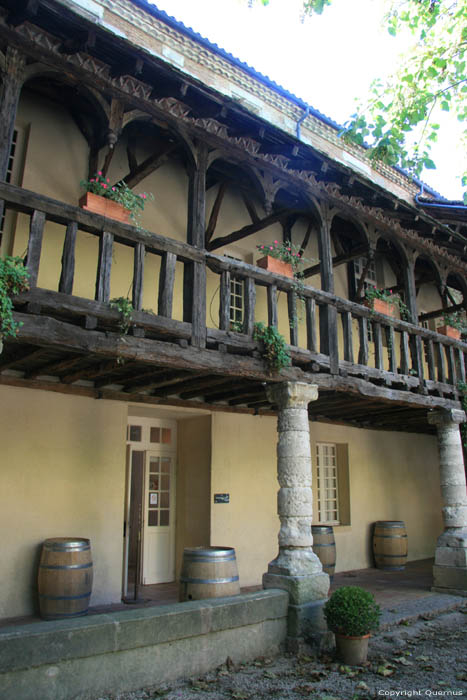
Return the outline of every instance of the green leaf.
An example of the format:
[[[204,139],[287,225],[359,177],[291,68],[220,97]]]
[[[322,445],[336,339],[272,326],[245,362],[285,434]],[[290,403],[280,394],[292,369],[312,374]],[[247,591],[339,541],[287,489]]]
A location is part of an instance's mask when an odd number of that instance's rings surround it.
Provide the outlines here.
[[[428,169],[436,169],[436,166],[433,160],[427,158],[427,159],[424,160],[424,167]]]

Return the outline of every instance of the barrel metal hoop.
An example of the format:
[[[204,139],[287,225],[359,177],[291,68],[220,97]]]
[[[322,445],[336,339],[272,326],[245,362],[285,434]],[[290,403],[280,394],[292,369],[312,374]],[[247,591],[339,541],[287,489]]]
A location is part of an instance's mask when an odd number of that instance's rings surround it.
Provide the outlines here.
[[[70,541],[72,542],[62,543],[53,542],[49,543],[45,542],[42,547],[48,551],[55,551],[59,552],[70,551],[89,551],[91,548],[89,541],[81,541],[83,542],[75,541]]]
[[[52,620],[56,619],[73,617],[84,616],[88,614],[88,610],[87,608],[81,611],[69,613],[62,613],[64,612],[49,614],[51,615],[41,613],[41,617],[46,620]]]
[[[213,559],[210,557],[185,557],[185,563],[213,563]],[[219,558],[221,557],[216,557],[215,562],[217,563],[221,563],[229,561],[236,561],[235,555],[230,555],[225,557]]]
[[[200,584],[216,584],[231,583],[235,582],[239,580],[239,575],[233,577],[227,578],[203,579],[187,577],[180,577],[180,581],[183,583]]]
[[[388,554],[384,553],[386,554],[377,554],[376,557],[378,559],[395,558],[404,558],[408,555],[406,554]]]
[[[91,596],[91,592],[90,592],[78,595],[64,596],[56,596],[47,594],[43,594],[39,593],[39,597],[44,599],[53,600],[69,600],[89,598]]]
[[[335,543],[317,543],[313,542],[313,549],[317,548],[318,547],[335,547]]]
[[[403,539],[403,538],[407,539],[407,534],[395,535],[389,535],[375,534],[374,536],[375,540],[377,538],[382,538],[399,539]]]
[[[62,565],[57,565],[39,564],[39,568],[45,569],[56,570],[70,570],[85,569],[90,568],[93,566],[92,562],[84,564]]]

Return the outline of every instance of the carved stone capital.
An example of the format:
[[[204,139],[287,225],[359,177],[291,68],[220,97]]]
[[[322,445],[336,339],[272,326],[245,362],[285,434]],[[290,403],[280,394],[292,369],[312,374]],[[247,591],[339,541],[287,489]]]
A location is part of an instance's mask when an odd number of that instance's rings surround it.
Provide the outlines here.
[[[434,425],[438,428],[447,427],[452,424],[460,424],[466,421],[466,415],[464,411],[456,409],[437,409],[428,414],[428,422],[430,425]]]
[[[309,402],[317,400],[318,396],[318,385],[310,384],[303,382],[284,382],[279,384],[271,385],[266,388],[268,400],[278,405],[280,410],[291,408],[299,408],[306,409]]]

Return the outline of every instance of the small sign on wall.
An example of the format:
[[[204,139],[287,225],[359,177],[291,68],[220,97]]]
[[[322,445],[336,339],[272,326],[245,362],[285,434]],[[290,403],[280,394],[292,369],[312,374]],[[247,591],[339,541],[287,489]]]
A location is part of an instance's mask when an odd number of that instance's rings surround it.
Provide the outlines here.
[[[230,494],[214,494],[214,503],[229,503],[230,501]]]

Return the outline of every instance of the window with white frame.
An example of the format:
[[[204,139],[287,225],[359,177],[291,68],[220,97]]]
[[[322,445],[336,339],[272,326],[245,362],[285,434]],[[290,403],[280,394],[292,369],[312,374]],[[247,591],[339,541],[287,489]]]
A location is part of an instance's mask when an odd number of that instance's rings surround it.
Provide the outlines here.
[[[5,180],[8,184],[12,182],[13,167],[18,140],[18,130],[14,129],[12,141],[8,160],[7,169]],[[0,225],[0,241],[3,232],[5,220],[5,211],[4,211],[1,218]]]
[[[235,276],[231,276],[230,281],[230,290],[229,319],[231,324],[235,324],[237,327],[243,325],[244,315],[244,284],[243,280]],[[240,258],[225,254],[225,257],[235,260],[241,260]]]
[[[316,448],[317,480],[318,518],[319,523],[340,523],[339,506],[338,477],[337,452],[337,445],[332,443],[317,443]]]
[[[375,261],[376,260],[372,259],[367,267],[363,290],[367,289],[369,286],[376,287],[377,285],[376,266]],[[367,265],[367,258],[363,257],[354,260],[354,270],[355,276],[356,286],[358,289],[358,284]]]

